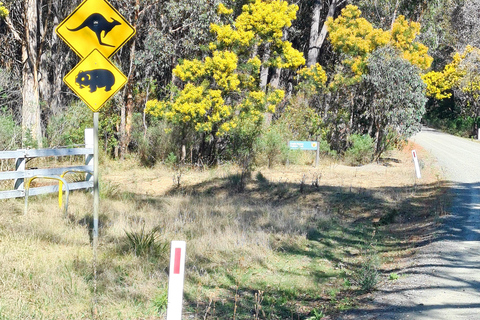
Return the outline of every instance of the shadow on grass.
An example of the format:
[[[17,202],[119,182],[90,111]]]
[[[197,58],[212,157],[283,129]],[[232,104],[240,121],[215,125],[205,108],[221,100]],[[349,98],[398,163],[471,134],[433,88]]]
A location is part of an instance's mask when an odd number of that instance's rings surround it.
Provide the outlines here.
[[[298,287],[286,288],[266,282],[257,281],[254,285],[242,285],[229,269],[217,270],[215,264],[206,257],[191,255],[196,267],[209,274],[224,273],[225,279],[209,286],[202,285],[203,289],[213,291],[220,289],[226,292],[225,297],[210,301],[199,301],[197,296],[186,295],[187,310],[208,319],[220,319],[231,318],[235,312],[235,319],[254,319],[258,317],[272,319],[306,319],[314,309],[332,312],[355,305],[355,299],[360,293],[342,285],[361,266],[363,254],[374,247],[378,254],[396,252],[399,259],[413,253],[407,249],[422,247],[434,240],[437,220],[446,213],[447,202],[445,196],[449,187],[448,182],[400,187],[386,187],[373,189],[322,185],[320,180],[308,182],[270,181],[260,173],[244,180],[238,175],[232,175],[201,182],[192,186],[173,188],[167,192],[167,196],[184,196],[188,198],[212,199],[219,196],[233,203],[237,200],[247,204],[237,218],[240,224],[250,228],[261,229],[270,234],[304,236],[309,247],[301,246],[294,242],[270,239],[273,249],[290,259],[317,258],[327,260],[335,272],[330,272],[313,268],[309,273],[309,277],[318,287],[318,291],[304,290]],[[119,200],[133,201],[137,207],[148,206],[164,210],[165,200],[161,198],[126,192],[116,193]],[[272,217],[266,224],[262,219],[264,205],[272,209]],[[277,276],[286,278],[298,276],[298,270],[281,271]],[[300,223],[298,215],[306,212],[309,217]],[[259,267],[269,271],[269,266],[258,262]],[[218,213],[212,210],[210,219],[215,219]],[[237,259],[233,256],[221,258],[226,261]],[[91,225],[91,219],[86,218],[84,223]],[[290,219],[283,223],[279,220],[286,217]],[[196,276],[190,276],[193,281]]]

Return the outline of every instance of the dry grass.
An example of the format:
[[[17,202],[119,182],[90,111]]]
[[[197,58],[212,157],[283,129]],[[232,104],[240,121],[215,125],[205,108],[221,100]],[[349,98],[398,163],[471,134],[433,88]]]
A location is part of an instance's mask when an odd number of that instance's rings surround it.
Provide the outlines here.
[[[359,290],[349,282],[367,250],[374,250],[382,259],[385,274],[403,267],[405,257],[414,254],[415,247],[431,240],[435,217],[444,213],[445,204],[439,200],[445,191],[438,173],[422,150],[416,150],[424,163],[423,180],[415,181],[410,152],[412,145],[404,151],[395,153],[383,163],[354,168],[324,161],[317,169],[310,166],[290,166],[255,170],[242,188],[238,188],[238,169],[228,165],[205,171],[182,169],[179,186],[173,178],[179,174],[159,166],[153,169],[140,168],[133,159],[120,162],[103,161],[101,176],[100,242],[97,269],[97,296],[93,296],[94,288],[90,231],[92,212],[92,195],[79,192],[73,194],[70,200],[68,218],[64,219],[54,196],[31,198],[28,215],[23,215],[23,199],[4,201],[0,210],[0,249],[2,260],[0,271],[0,319],[163,319],[167,279],[168,253],[161,248],[172,240],[187,240],[187,278],[185,290],[185,314],[197,319],[265,319],[305,318],[315,310],[330,313],[353,306]],[[158,248],[143,255],[136,255],[125,233],[148,232],[156,228],[160,231],[156,239]],[[91,309],[95,300],[98,307],[98,315],[94,316]]]

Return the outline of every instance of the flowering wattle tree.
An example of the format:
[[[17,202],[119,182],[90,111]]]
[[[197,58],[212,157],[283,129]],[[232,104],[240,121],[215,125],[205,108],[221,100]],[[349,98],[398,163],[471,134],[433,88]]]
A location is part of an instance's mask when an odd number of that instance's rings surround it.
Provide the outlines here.
[[[370,22],[361,16],[362,12],[355,5],[347,5],[342,11],[341,15],[337,19],[329,18],[327,24],[329,31],[329,38],[335,50],[343,53],[347,57],[341,62],[350,68],[352,74],[349,78],[344,74],[337,74],[335,79],[342,80],[347,80],[346,83],[355,83],[361,80],[362,75],[368,73],[367,62],[368,56],[377,49],[389,45],[398,49],[402,54],[403,58],[424,71],[429,68],[433,60],[427,53],[428,47],[414,40],[420,31],[420,24],[415,22],[410,22],[406,20],[404,16],[400,16],[393,22],[391,30],[385,31],[381,29],[374,28]]]
[[[218,138],[228,135],[240,125],[258,129],[263,122],[265,112],[274,112],[276,106],[284,97],[284,90],[267,86],[268,70],[275,68],[297,68],[305,63],[302,53],[293,48],[290,42],[283,40],[283,30],[291,25],[291,21],[295,18],[298,7],[281,0],[266,1],[258,0],[243,6],[242,12],[233,23],[221,25],[211,24],[211,31],[217,39],[209,45],[210,54],[203,59],[185,60],[175,67],[172,73],[183,82],[174,98],[163,100],[152,100],[147,102],[146,112],[164,119],[173,124],[190,128],[202,134],[202,145],[207,141],[216,143]],[[229,17],[233,11],[220,4],[218,8],[219,13]]]
[[[329,75],[330,80],[327,86],[323,105],[319,108],[327,138],[332,146],[339,152],[348,148],[348,136],[354,134],[369,134],[375,141],[375,154],[378,158],[386,148],[384,142],[388,140],[387,136],[389,132],[395,132],[404,138],[414,133],[419,127],[419,122],[425,110],[424,84],[419,76],[429,68],[433,60],[428,54],[428,48],[416,40],[420,30],[420,24],[412,21],[407,21],[404,16],[398,16],[393,22],[389,31],[374,27],[368,20],[362,17],[362,13],[357,6],[347,5],[337,18],[329,17],[326,23],[328,28],[330,43],[340,58],[340,63],[336,64]]]
[[[426,74],[422,77],[427,86],[427,95],[438,100],[449,98],[455,93],[455,98],[461,100],[463,106],[461,111],[463,116],[473,118],[473,129],[476,135],[478,128],[478,124],[480,116],[480,49],[472,46],[467,46],[462,53],[456,52],[453,57],[452,62],[446,65],[442,71],[432,71]]]

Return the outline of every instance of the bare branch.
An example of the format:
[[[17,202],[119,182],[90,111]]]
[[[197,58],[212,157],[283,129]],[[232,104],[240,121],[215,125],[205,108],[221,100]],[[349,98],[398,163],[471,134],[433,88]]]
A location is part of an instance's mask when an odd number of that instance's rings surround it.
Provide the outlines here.
[[[12,21],[11,21],[9,16],[8,15],[5,19],[6,24],[12,33],[15,39],[16,40],[21,42],[22,40],[21,36],[20,35],[13,25]]]

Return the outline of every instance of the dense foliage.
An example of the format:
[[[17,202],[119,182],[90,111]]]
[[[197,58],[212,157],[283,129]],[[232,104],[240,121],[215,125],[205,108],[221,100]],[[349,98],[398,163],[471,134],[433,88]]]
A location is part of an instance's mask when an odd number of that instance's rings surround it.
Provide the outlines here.
[[[328,154],[344,154],[352,145],[352,135],[369,136],[373,141],[373,159],[380,157],[392,141],[407,138],[418,130],[423,115],[431,123],[441,123],[443,118],[473,135],[476,131],[480,112],[477,39],[468,36],[480,29],[479,1],[436,1],[390,0],[383,1],[359,0],[355,1],[311,0],[299,2],[287,0],[198,0],[134,1],[136,5],[117,0],[111,2],[135,27],[138,34],[116,54],[114,61],[128,77],[128,84],[101,110],[102,146],[113,157],[121,157],[130,152],[139,153],[144,162],[151,165],[173,153],[177,159],[194,164],[233,160],[250,163],[262,149],[255,146],[262,141],[272,141],[272,132],[282,132],[282,139],[320,140]],[[55,36],[54,29],[75,7],[73,3],[7,0],[0,3],[0,36],[4,44],[0,49],[0,79],[12,79],[10,86],[1,86],[0,113],[4,133],[14,127],[22,132],[22,139],[13,139],[15,147],[40,145],[53,146],[81,143],[81,129],[92,124],[89,117],[79,117],[77,99],[62,82],[63,76],[78,62],[78,58]]]

